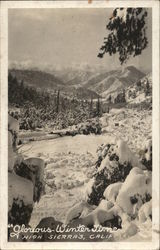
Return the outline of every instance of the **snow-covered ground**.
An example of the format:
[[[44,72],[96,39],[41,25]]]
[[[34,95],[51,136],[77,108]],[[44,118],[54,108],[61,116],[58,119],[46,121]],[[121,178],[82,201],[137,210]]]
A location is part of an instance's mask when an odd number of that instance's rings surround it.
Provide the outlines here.
[[[68,212],[75,204],[79,203],[82,199],[85,188],[92,176],[97,158],[97,148],[102,144],[111,143],[117,141],[119,138],[126,141],[131,150],[137,154],[143,148],[144,142],[151,137],[152,130],[151,125],[151,111],[142,110],[138,111],[130,109],[120,109],[118,110],[111,110],[110,114],[105,114],[101,119],[103,130],[103,135],[77,135],[73,137],[69,136],[62,137],[51,140],[35,141],[22,146],[19,151],[22,152],[25,157],[39,157],[44,159],[47,164],[45,171],[46,192],[42,197],[39,203],[35,204],[30,223],[31,226],[36,226],[42,218],[52,216],[63,223]],[[134,241],[147,240],[147,241],[151,239],[151,221],[146,222],[146,224],[140,225],[136,234],[130,239]],[[116,236],[118,240],[122,240],[121,236]]]
[[[127,109],[123,108],[121,109],[112,109],[109,114],[103,114],[105,115],[101,118],[103,126],[103,132],[106,133],[113,135],[117,138],[119,138],[127,142],[128,146],[137,154],[139,150],[143,148],[144,142],[152,137],[152,111],[150,110],[140,110],[136,111],[135,109]]]
[[[32,218],[30,224],[34,226],[37,225],[41,218],[48,216],[53,216],[57,219],[61,221],[65,218],[67,211],[75,204],[80,201],[86,183],[90,180],[97,157],[96,152],[98,146],[114,139],[107,135],[78,135],[74,137],[63,137],[51,140],[47,140],[42,142],[32,142],[23,146],[20,150],[27,157],[40,157],[44,159],[48,163],[46,169],[45,173],[46,185],[46,194],[41,198],[40,202],[36,205],[32,214]]]

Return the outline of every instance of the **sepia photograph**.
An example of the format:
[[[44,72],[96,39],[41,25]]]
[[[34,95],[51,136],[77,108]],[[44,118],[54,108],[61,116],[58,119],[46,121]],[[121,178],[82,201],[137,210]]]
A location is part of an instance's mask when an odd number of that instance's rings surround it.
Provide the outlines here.
[[[151,146],[160,135],[157,129],[159,101],[155,97],[155,86],[159,85],[159,70],[159,61],[155,62],[154,31],[155,24],[153,8],[151,3],[146,6],[139,1],[139,5],[124,4],[118,1],[100,6],[92,1],[86,1],[87,9],[81,2],[80,7],[70,3],[71,7],[58,5],[38,7],[23,7],[22,3],[7,8],[7,45],[6,86],[7,92],[6,122],[8,129],[6,136],[8,144],[6,149],[8,153],[6,170],[7,182],[6,186],[7,198],[7,219],[6,232],[7,242],[16,244],[23,243],[25,250],[31,243],[37,250],[40,243],[50,243],[54,249],[60,249],[63,243],[63,249],[69,249],[66,244],[78,244],[85,243],[89,244],[88,249],[96,249],[94,244],[105,243],[102,249],[116,249],[108,244],[116,243],[120,244],[118,249],[146,249],[156,238],[156,247],[150,249],[158,249],[159,228],[158,215],[159,205],[153,205],[159,192],[157,180],[153,176],[159,175],[158,160],[159,141],[155,150]],[[142,243],[141,248],[124,248],[122,244],[128,243]],[[153,215],[153,206],[158,216]]]

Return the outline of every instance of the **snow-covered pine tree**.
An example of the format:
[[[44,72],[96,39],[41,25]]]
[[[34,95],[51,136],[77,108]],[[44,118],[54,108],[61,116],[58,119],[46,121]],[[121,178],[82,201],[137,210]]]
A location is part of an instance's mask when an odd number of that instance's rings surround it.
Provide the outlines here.
[[[105,53],[109,53],[110,56],[117,53],[119,54],[119,59],[121,64],[125,63],[129,58],[131,56],[135,57],[136,56],[141,54],[143,50],[147,47],[148,41],[146,34],[146,21],[145,19],[147,15],[147,11],[143,8],[116,8],[113,12],[109,22],[106,26],[106,29],[110,31],[110,32],[107,37],[104,37],[104,42],[102,46],[98,55],[99,58],[103,58],[103,57]]]

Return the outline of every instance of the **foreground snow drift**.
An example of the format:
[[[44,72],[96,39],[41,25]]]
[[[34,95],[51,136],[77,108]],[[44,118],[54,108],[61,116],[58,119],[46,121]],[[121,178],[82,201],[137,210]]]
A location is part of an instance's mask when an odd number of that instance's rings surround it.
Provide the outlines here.
[[[95,167],[96,171],[93,178],[90,181],[85,192],[84,200],[72,208],[67,214],[65,222],[67,224],[74,220],[78,223],[84,224],[86,226],[91,227],[99,225],[119,228],[119,230],[113,233],[115,240],[122,238],[127,238],[136,234],[139,230],[139,222],[144,222],[152,218],[151,212],[152,184],[152,176],[151,171],[146,170],[145,166],[140,163],[135,155],[134,155],[123,141],[118,141],[117,143],[113,144],[102,145],[98,150],[99,157]],[[92,206],[92,210],[89,204],[96,205],[96,208]],[[88,209],[89,205],[91,209]]]

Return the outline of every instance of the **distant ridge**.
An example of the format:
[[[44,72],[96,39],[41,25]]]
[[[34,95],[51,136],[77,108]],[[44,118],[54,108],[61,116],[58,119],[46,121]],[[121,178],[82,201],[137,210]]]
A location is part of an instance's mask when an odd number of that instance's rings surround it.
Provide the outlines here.
[[[62,93],[67,95],[68,96],[74,96],[80,99],[94,99],[100,97],[100,95],[94,91],[86,88],[77,83],[78,84],[68,84],[63,82],[63,81],[53,74],[44,72],[36,69],[37,70],[29,69],[9,69],[9,72],[13,75],[11,76],[16,76],[17,80],[20,81],[24,80],[23,81],[25,86],[33,87],[40,90],[45,90],[50,92],[59,90],[63,92]]]

